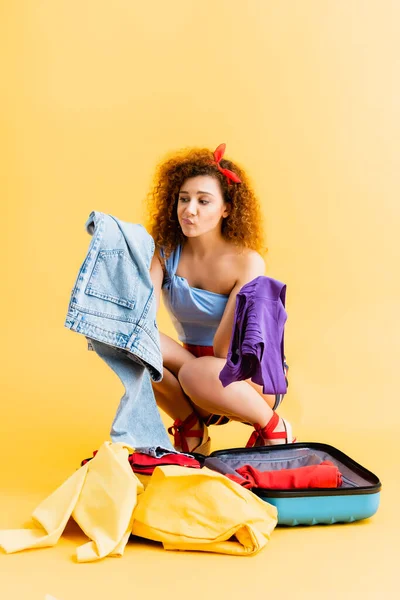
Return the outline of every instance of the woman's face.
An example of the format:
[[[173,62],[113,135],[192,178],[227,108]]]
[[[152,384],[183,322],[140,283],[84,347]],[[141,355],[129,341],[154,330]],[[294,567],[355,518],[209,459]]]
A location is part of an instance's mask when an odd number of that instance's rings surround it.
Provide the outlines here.
[[[229,203],[225,203],[219,181],[215,177],[205,175],[190,178],[184,181],[180,189],[177,207],[177,214],[180,226],[185,236],[190,237],[196,237],[215,229],[219,232],[222,219],[228,215],[230,211],[230,207]]]

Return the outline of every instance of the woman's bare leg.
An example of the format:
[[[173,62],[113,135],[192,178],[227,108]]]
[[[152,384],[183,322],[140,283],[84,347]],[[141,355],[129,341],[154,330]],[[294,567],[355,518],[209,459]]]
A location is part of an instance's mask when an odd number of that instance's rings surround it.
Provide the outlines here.
[[[184,421],[190,414],[194,412],[201,418],[208,416],[209,413],[194,405],[183,391],[178,379],[169,370],[163,367],[163,378],[161,382],[156,383],[152,381],[152,385],[157,405],[174,421],[178,419]],[[189,451],[197,447],[201,442],[203,438],[189,437],[187,440]],[[196,430],[203,430],[203,425],[200,419],[192,428]]]
[[[174,420],[178,419],[183,420],[193,412],[194,407],[187,396],[183,391],[181,386],[174,374],[164,367],[163,370],[163,377],[162,381],[156,383],[152,380],[152,385],[157,404],[164,412]]]
[[[164,366],[163,373],[163,380],[157,383],[152,382],[153,389],[158,406],[163,410],[174,420],[178,419],[183,420],[194,411],[203,419],[211,414],[226,415],[232,419],[247,423],[259,423],[262,427],[270,420],[273,414],[272,407],[275,403],[275,396],[262,394],[262,387],[250,381],[235,382],[224,388],[219,380],[219,374],[227,360],[213,357],[205,357],[197,358],[177,342],[165,334],[160,333],[160,340]],[[200,442],[200,438],[188,438],[189,449],[195,448]],[[202,429],[202,424],[200,419],[194,429]]]
[[[272,419],[273,412],[266,398],[256,389],[246,381],[234,382],[224,388],[219,379],[219,374],[227,360],[214,357],[207,356],[198,358],[188,363],[184,364],[179,371],[178,378],[183,390],[197,407],[212,413],[230,416],[240,421],[253,424],[257,423],[263,427]]]
[[[187,350],[179,343],[174,340],[166,334],[160,333],[160,344],[163,361],[163,366],[166,368],[177,377],[180,369],[185,363],[195,360],[196,358],[192,353]]]
[[[194,405],[191,400],[184,392],[178,380],[177,376],[181,367],[185,364],[194,361],[195,357],[178,343],[165,334],[160,333],[160,340],[163,359],[163,379],[159,382],[152,381],[152,385],[157,405],[174,421],[178,419],[184,421],[193,411],[201,418],[207,417],[209,413]],[[199,445],[201,438],[191,437],[187,439],[189,451]],[[203,425],[200,419],[193,429],[202,430]]]
[[[248,380],[245,380],[251,387],[257,391],[257,392],[271,408],[272,410],[274,406],[275,405],[276,399],[275,395],[271,395],[263,394],[263,388],[262,386],[255,383],[250,379],[246,379]]]
[[[161,382],[156,383],[152,381],[153,390],[155,394],[157,405],[169,416],[174,420],[179,419],[183,420],[194,411],[203,418],[208,417],[210,413],[194,405],[189,397],[183,391],[177,377],[164,367],[163,370],[163,378]]]

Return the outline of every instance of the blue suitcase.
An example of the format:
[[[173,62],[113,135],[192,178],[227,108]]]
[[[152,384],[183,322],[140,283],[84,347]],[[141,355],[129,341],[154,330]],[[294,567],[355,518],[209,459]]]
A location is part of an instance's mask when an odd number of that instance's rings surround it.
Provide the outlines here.
[[[261,471],[293,468],[317,464],[324,460],[330,460],[338,467],[342,475],[342,485],[338,488],[319,488],[271,490],[256,488],[250,490],[262,499],[274,505],[278,511],[278,524],[287,526],[344,523],[352,522],[370,517],[377,511],[380,499],[381,483],[377,476],[331,445],[320,443],[298,443],[252,448],[238,448],[215,451],[203,462],[206,467],[210,459],[215,459],[213,469],[223,472],[225,468],[229,472],[247,464]],[[218,463],[222,468],[218,469]]]

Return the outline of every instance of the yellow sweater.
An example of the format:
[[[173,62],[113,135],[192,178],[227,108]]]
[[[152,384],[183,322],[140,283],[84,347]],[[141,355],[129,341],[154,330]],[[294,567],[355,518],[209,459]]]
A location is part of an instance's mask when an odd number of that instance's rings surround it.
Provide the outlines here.
[[[143,485],[134,474],[127,459],[132,449],[119,443],[105,442],[92,460],[79,469],[35,509],[32,516],[38,528],[0,531],[0,545],[8,554],[25,549],[52,546],[56,544],[71,515],[91,541],[77,548],[77,561],[82,562],[97,560],[106,556],[122,555],[131,532],[135,535],[162,542],[165,549],[200,550],[233,554],[254,554],[265,546],[277,522],[277,508],[264,502],[252,493],[220,474],[206,468],[194,469],[178,466],[157,467],[150,479],[145,491]]]
[[[226,477],[207,468],[198,469],[176,466],[165,466],[156,468],[145,491],[138,499],[138,503],[134,513],[133,534],[163,543],[165,549],[192,550],[199,550],[232,554],[254,554],[266,545],[277,522],[277,508],[263,501],[251,492]]]

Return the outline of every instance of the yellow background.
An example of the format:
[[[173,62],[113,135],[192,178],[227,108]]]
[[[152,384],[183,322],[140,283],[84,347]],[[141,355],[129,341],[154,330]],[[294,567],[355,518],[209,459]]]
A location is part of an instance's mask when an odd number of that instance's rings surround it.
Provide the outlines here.
[[[285,340],[291,386],[282,408],[300,441],[322,441],[336,446],[379,475],[384,483],[381,508],[372,520],[357,525],[275,531],[268,549],[253,559],[163,552],[156,544],[131,545],[122,560],[109,559],[98,565],[74,565],[69,559],[83,534],[73,528],[57,548],[0,558],[0,573],[7,572],[5,598],[43,598],[47,591],[61,600],[88,598],[177,597],[197,598],[217,593],[232,598],[256,593],[256,589],[280,598],[395,598],[393,583],[396,476],[400,414],[398,398],[400,220],[399,3],[388,0],[205,0],[201,2],[113,0],[14,0],[0,5],[1,81],[1,199],[2,314],[0,441],[1,471],[1,528],[20,526],[31,510],[105,440],[123,389],[118,379],[94,353],[87,352],[84,338],[63,328],[71,287],[91,241],[83,226],[91,210],[105,211],[129,222],[143,222],[144,204],[156,162],[172,149],[193,145],[213,148],[226,141],[228,155],[247,169],[262,203],[268,248],[267,274],[286,283],[288,319]],[[211,429],[214,448],[244,445],[250,431],[243,424]],[[159,318],[160,329],[176,337],[164,309]]]

